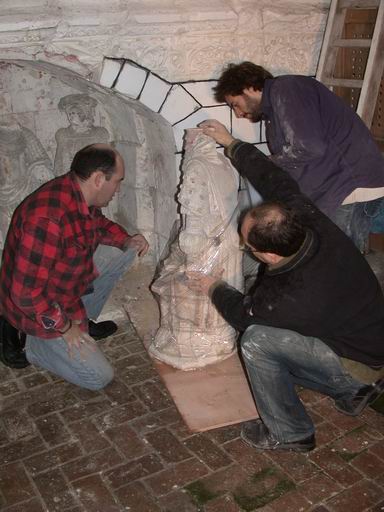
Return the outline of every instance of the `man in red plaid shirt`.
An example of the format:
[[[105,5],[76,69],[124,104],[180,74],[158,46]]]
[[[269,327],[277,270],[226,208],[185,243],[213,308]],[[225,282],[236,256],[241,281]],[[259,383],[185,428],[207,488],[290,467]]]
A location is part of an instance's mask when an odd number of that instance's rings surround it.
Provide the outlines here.
[[[77,385],[90,389],[101,389],[113,379],[113,370],[91,336],[98,339],[113,333],[117,327],[113,322],[102,322],[98,324],[89,320],[97,318],[116,282],[132,263],[136,254],[143,256],[148,251],[148,243],[141,234],[131,236],[119,225],[107,219],[101,212],[101,208],[107,206],[119,189],[125,173],[122,157],[112,147],[102,144],[93,144],[82,149],[75,155],[70,172],[50,181],[26,198],[16,210],[12,219],[3,253],[0,283],[0,314],[14,327],[27,334],[26,347],[26,357],[29,362],[46,369]]]

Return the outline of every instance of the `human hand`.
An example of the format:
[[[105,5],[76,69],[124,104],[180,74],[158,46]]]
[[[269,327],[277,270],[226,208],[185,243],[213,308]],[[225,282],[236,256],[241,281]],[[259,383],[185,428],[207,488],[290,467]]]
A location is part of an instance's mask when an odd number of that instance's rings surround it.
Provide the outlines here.
[[[202,122],[198,126],[203,129],[204,134],[209,136],[213,138],[217,143],[223,145],[221,146],[228,147],[235,139],[228,131],[223,124],[218,121],[214,119],[210,119],[212,120],[207,120]]]
[[[223,271],[223,269],[219,275],[206,275],[200,272],[190,271],[186,273],[187,279],[184,284],[191,290],[195,292],[199,292],[208,295],[209,290],[211,286],[215,283],[220,280]]]
[[[149,245],[147,241],[144,236],[140,234],[136,234],[128,238],[127,242],[125,244],[125,249],[129,248],[133,248],[136,249],[139,257],[144,256],[147,252],[149,248]]]
[[[75,349],[77,349],[81,357],[86,355],[87,348],[92,351],[96,350],[96,345],[94,339],[87,333],[81,330],[80,326],[78,322],[72,322],[70,329],[61,335],[67,344],[68,348],[69,357],[73,359],[74,355]]]

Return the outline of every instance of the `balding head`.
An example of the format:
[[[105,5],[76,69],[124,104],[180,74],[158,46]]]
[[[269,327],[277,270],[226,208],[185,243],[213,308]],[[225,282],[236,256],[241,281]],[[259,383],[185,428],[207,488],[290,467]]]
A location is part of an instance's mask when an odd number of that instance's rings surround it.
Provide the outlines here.
[[[245,243],[260,253],[271,253],[286,257],[296,253],[304,242],[306,231],[296,212],[291,208],[278,202],[266,202],[246,212],[242,219],[240,227],[242,236]]]
[[[82,181],[87,180],[94,172],[99,171],[103,172],[105,175],[107,180],[109,180],[116,169],[116,164],[118,160],[122,164],[122,159],[119,153],[110,145],[102,143],[96,143],[83,148],[77,152],[72,162],[70,170]]]

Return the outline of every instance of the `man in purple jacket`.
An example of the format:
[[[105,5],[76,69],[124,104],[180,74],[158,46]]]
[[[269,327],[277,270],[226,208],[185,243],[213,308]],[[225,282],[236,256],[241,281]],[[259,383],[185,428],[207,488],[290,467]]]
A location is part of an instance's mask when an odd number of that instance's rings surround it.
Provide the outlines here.
[[[302,191],[353,240],[362,253],[366,251],[372,217],[378,213],[384,190],[384,158],[366,126],[350,107],[321,83],[310,77],[291,75],[280,76],[275,78],[263,68],[250,62],[243,62],[239,64],[228,64],[215,87],[215,100],[225,102],[231,107],[238,118],[245,118],[252,122],[265,120],[267,140],[273,162],[288,172],[298,183]]]

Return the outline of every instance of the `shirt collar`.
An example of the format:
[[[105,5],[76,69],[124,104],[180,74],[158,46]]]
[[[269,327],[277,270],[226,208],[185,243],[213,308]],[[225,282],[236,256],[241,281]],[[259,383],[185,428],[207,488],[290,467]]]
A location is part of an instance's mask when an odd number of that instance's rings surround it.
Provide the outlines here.
[[[302,263],[303,260],[307,259],[308,255],[312,254],[314,246],[315,239],[314,234],[312,230],[308,229],[303,243],[299,249],[296,253],[290,256],[283,258],[278,264],[272,265],[267,266],[266,273],[270,275],[275,275],[283,273],[291,270],[297,266]]]
[[[85,216],[89,216],[91,213],[82,193],[78,182],[74,173],[69,171],[68,176],[71,181],[75,199],[77,203],[78,207],[79,213]]]
[[[270,97],[270,93],[273,81],[273,79],[266,79],[264,83],[262,94],[260,109],[263,115],[263,116],[270,117],[270,115],[272,111],[272,107]]]

